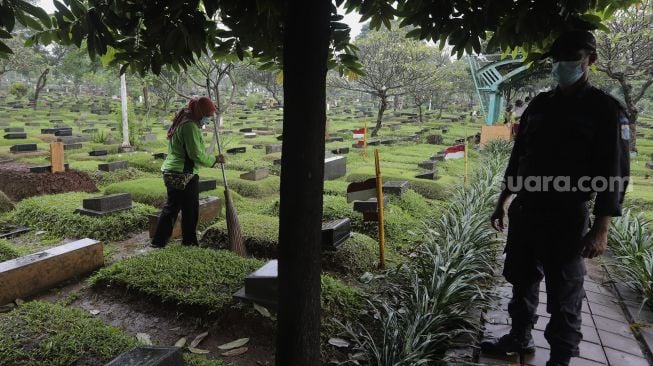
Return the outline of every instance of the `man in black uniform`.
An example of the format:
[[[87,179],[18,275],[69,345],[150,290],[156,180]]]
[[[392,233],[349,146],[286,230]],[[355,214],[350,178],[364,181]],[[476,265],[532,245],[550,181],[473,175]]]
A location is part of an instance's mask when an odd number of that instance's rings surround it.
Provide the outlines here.
[[[559,83],[555,90],[539,94],[530,103],[523,115],[504,179],[504,186],[491,219],[494,229],[504,231],[504,205],[511,194],[517,194],[508,211],[509,224],[503,275],[514,287],[508,309],[512,322],[511,332],[496,340],[488,340],[480,343],[484,352],[497,354],[534,352],[534,348],[531,331],[537,319],[536,310],[538,304],[540,281],[545,278],[547,293],[547,312],[552,315],[544,333],[552,351],[547,366],[568,365],[571,357],[578,356],[581,338],[581,306],[583,297],[584,259],[599,256],[605,251],[611,217],[620,215],[629,172],[629,121],[621,104],[611,96],[588,83],[588,68],[596,61],[595,38],[588,31],[568,31],[559,37],[545,56],[553,59],[553,77]],[[589,204],[593,200],[594,221],[589,230]]]

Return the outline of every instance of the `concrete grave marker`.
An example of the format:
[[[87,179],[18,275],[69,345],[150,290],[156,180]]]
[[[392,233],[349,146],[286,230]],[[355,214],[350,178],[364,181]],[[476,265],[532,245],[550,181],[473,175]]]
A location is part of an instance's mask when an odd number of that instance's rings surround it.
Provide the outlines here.
[[[400,196],[407,190],[409,186],[409,182],[407,181],[387,181],[383,183],[382,189],[384,194],[390,194]]]
[[[418,167],[419,167],[426,170],[434,170],[436,167],[436,161],[431,160],[428,160],[418,163]]]
[[[337,142],[343,142],[344,140],[344,138],[342,137],[330,137],[325,140],[326,143]]]
[[[254,302],[273,309],[276,308],[278,301],[278,260],[271,260],[262,267],[249,275],[245,279],[245,287],[239,290],[234,296],[234,297]]]
[[[40,165],[42,166],[38,166],[30,167],[29,169],[31,173],[51,173],[52,171],[52,166],[50,165]],[[69,164],[65,162],[64,167],[64,171],[68,171],[69,169]]]
[[[199,187],[199,192],[203,192],[213,190],[217,188],[217,180],[215,179],[202,179],[201,181],[200,179],[198,183]]]
[[[352,235],[351,230],[351,223],[349,218],[345,218],[343,219],[333,220],[322,223],[322,249],[335,250]]]
[[[335,156],[324,159],[324,180],[332,180],[337,179],[346,175],[346,157],[342,156]]]
[[[7,139],[25,139],[27,138],[27,134],[18,132],[19,133],[9,133],[4,135],[4,138]]]
[[[25,125],[31,127],[36,127],[41,126],[41,123],[39,122],[26,122]]]
[[[437,177],[437,172],[435,171],[426,171],[428,172],[423,172],[414,176],[419,179],[435,180]]]
[[[261,180],[267,178],[269,174],[269,172],[267,168],[259,168],[246,173],[241,174],[240,177],[241,179],[255,181]]]
[[[372,212],[374,213],[378,212],[378,203],[376,198],[372,198],[364,201],[354,201],[353,210],[357,212],[364,213],[368,213]],[[388,198],[385,195],[383,198],[384,208],[387,203]]]
[[[98,133],[99,130],[96,128],[86,128],[88,129],[83,129],[82,132],[85,133]]]
[[[126,161],[115,161],[117,162],[103,163],[99,164],[98,166],[98,170],[108,172],[110,172],[128,168],[128,162]]]
[[[251,133],[253,132],[253,128],[243,128],[239,130],[239,132],[246,133]]]
[[[142,141],[156,141],[157,139],[157,138],[156,134],[149,133],[144,135],[143,134]]]
[[[199,199],[199,203],[198,224],[203,223],[211,223],[221,216],[222,206],[223,200],[217,197],[212,196],[208,196]],[[149,225],[149,237],[153,238],[158,225],[159,215],[157,214],[148,215]],[[181,212],[180,212],[173,228],[172,234],[171,238],[178,238],[182,236],[181,223]]]
[[[234,147],[236,148],[231,148],[226,151],[226,152],[230,154],[245,153],[246,151],[246,147]]]
[[[108,150],[91,150],[93,151],[89,151],[89,156],[103,156],[108,155]]]
[[[79,208],[74,212],[90,216],[102,216],[130,209],[132,208],[132,201],[130,193],[119,193],[115,194],[83,199],[83,208]]]
[[[4,129],[4,132],[11,133],[17,133],[24,132],[24,128],[20,127],[9,127]]]
[[[123,353],[113,360],[104,366],[184,366],[184,361],[182,353],[182,348],[176,347],[171,347],[144,345],[140,345],[128,351]]]
[[[244,133],[244,138],[253,139],[251,138],[256,138],[257,134],[253,132],[246,132],[248,133]]]
[[[72,129],[59,129],[53,134],[56,136],[72,136]]]
[[[436,135],[431,135],[427,136],[427,142],[428,144],[441,145],[443,144],[443,137],[442,135],[434,134]]]
[[[156,153],[154,154],[153,155],[154,159],[163,160],[165,160],[167,157],[167,153]]]
[[[30,144],[20,144],[14,145],[10,147],[10,151],[14,153],[24,152],[37,151],[37,144],[33,143],[28,143]]]
[[[64,150],[71,150],[80,149],[84,146],[80,143],[71,143],[67,144],[64,144],[63,147]]]
[[[268,154],[280,152],[282,151],[282,145],[280,144],[270,144],[265,146],[266,154]]]
[[[331,150],[331,153],[336,154],[348,154],[350,150],[348,147],[342,147],[338,148]]]
[[[90,239],[83,239],[29,255],[0,263],[0,305],[13,301],[18,298],[26,298],[70,278],[87,273],[104,265],[103,247],[100,242]]]

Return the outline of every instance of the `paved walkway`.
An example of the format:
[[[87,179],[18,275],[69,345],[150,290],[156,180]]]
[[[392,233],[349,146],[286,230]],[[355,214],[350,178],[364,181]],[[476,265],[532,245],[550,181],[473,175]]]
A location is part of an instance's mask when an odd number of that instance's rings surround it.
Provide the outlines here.
[[[642,348],[632,332],[630,325],[617,299],[610,286],[603,286],[602,283],[606,283],[606,275],[603,269],[593,261],[587,261],[588,275],[585,279],[586,296],[582,306],[582,326],[583,340],[580,345],[580,358],[572,358],[571,366],[611,365],[616,366],[645,366],[650,365],[643,353]],[[540,289],[540,302],[537,312],[539,319],[533,332],[534,341],[537,348],[535,354],[526,356],[523,360],[519,360],[519,356],[501,358],[497,358],[481,354],[479,364],[494,365],[519,364],[539,366],[544,366],[549,357],[549,346],[544,337],[544,330],[550,316],[546,311],[546,294],[543,280]],[[510,328],[510,319],[507,313],[507,307],[511,293],[510,284],[503,282],[498,287],[500,298],[495,309],[486,314],[485,337],[499,336],[508,332]]]

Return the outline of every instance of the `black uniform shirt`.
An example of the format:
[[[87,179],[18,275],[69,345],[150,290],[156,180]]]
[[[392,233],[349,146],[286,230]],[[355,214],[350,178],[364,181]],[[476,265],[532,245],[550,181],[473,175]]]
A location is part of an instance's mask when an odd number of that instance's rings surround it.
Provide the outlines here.
[[[545,205],[562,206],[590,200],[596,194],[594,212],[595,216],[619,216],[627,183],[620,185],[618,180],[629,176],[629,121],[624,109],[618,101],[608,94],[586,83],[577,93],[567,96],[562,94],[559,89],[538,94],[530,103],[520,120],[520,125],[504,179],[505,188],[525,199]],[[594,184],[596,176],[607,183],[608,189],[601,189],[601,182]],[[560,176],[557,186],[551,180]],[[543,182],[549,180],[548,185]]]

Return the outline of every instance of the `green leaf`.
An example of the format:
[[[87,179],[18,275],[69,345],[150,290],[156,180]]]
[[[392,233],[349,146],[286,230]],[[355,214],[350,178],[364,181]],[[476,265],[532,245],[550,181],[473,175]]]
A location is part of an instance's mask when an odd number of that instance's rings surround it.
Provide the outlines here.
[[[67,18],[72,21],[76,20],[76,18],[68,8],[57,0],[53,0],[53,5],[57,8],[58,12],[62,14],[65,18]]]
[[[76,17],[80,18],[84,17],[87,11],[86,6],[78,0],[64,0],[66,4],[70,6],[72,12]]]
[[[116,51],[115,49],[109,46],[108,48],[107,46],[107,52],[103,55],[102,55],[100,59],[101,63],[104,67],[109,66],[114,59],[115,59]]]
[[[5,54],[13,54],[13,52],[4,42],[0,41],[0,55]]]
[[[13,8],[5,4],[4,6],[0,7],[0,22],[8,32],[12,31],[15,25],[15,17],[14,13]]]
[[[0,39],[8,39],[12,38],[11,34],[8,32],[2,29],[0,29]]]
[[[17,3],[20,8],[29,14],[37,18],[48,28],[52,27],[51,19],[45,11],[41,8],[33,5],[25,1],[18,1]]]

